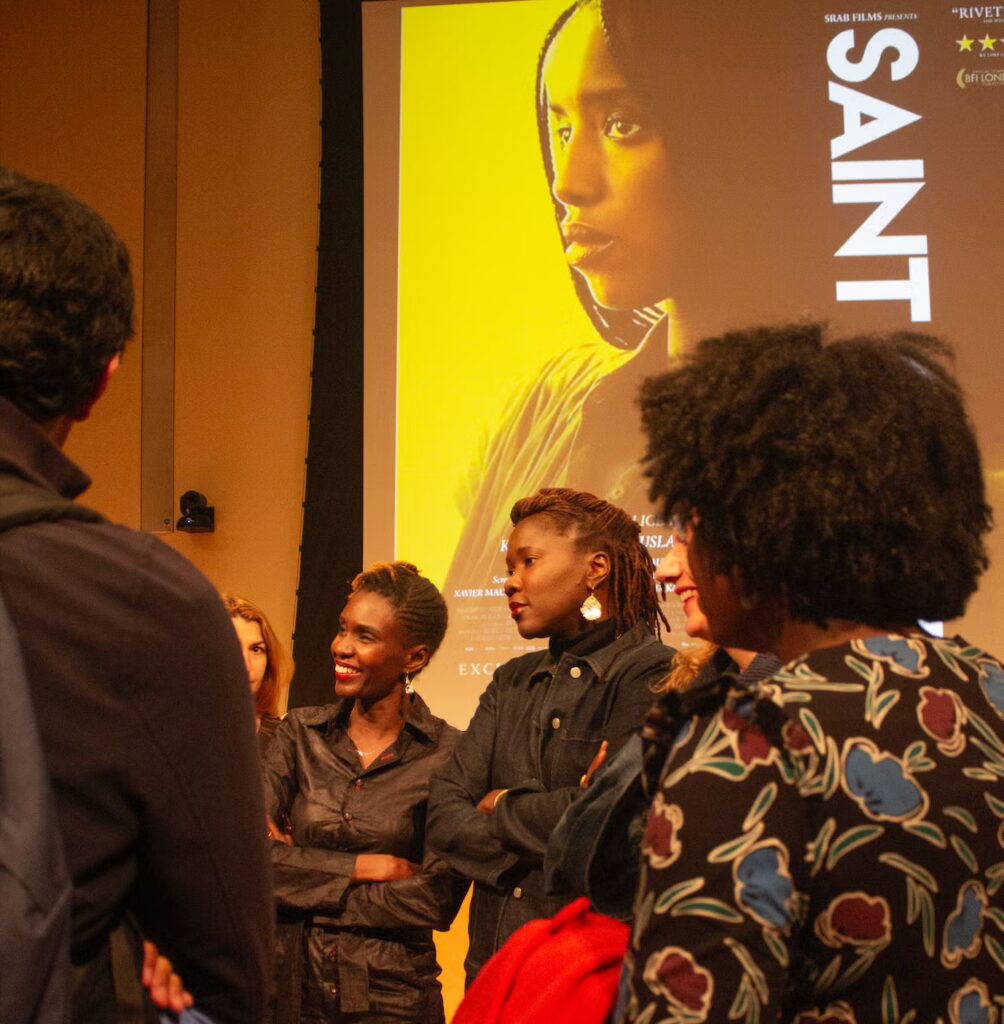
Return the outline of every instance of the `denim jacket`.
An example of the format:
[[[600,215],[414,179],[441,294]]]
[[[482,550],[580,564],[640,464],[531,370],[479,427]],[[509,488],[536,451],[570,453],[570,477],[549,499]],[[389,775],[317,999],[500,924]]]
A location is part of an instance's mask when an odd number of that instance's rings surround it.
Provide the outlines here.
[[[613,755],[639,727],[652,698],[652,687],[666,676],[673,652],[650,634],[643,622],[581,658],[567,651],[556,658],[548,649],[513,659],[498,668],[452,757],[431,782],[427,842],[454,870],[476,881],[470,916],[470,945],[465,967],[471,978],[515,930],[533,919],[552,915],[572,900],[574,893],[545,893],[543,859],[551,832],[563,814],[583,793],[578,783],[605,738]],[[488,791],[508,789],[490,817],[478,813],[475,806]]]
[[[622,920],[630,920],[635,893],[639,879],[639,852],[650,802],[641,781],[644,756],[642,737],[635,735],[603,765],[582,797],[570,806],[552,832],[544,861],[546,888],[588,897],[595,911]],[[773,674],[781,665],[773,655],[759,654],[737,678],[738,667],[722,648],[702,667],[684,702],[696,702],[719,693],[723,701],[726,689],[720,680],[726,675],[733,684],[748,686]]]

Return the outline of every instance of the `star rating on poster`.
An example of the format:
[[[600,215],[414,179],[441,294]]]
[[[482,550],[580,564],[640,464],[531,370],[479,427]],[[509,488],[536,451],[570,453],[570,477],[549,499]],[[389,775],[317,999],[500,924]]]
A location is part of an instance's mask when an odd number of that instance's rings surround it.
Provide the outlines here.
[[[981,46],[981,52],[991,51],[997,53],[995,44],[1001,40],[996,38],[990,37],[987,32],[982,39],[970,39],[965,33],[961,39],[955,40],[956,45],[958,46],[959,52],[973,52],[973,47],[976,42],[979,42]]]

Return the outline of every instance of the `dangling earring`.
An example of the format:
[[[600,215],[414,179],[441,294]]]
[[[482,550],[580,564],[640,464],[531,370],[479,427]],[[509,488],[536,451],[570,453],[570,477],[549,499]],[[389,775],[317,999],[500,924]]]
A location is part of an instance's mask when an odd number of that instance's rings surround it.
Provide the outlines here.
[[[411,674],[406,672],[405,675],[405,693],[409,695],[413,694],[415,692],[411,680]]]
[[[603,613],[602,605],[593,592],[594,587],[589,585],[589,594],[580,607],[580,613],[584,619],[590,622],[596,621],[600,619]]]

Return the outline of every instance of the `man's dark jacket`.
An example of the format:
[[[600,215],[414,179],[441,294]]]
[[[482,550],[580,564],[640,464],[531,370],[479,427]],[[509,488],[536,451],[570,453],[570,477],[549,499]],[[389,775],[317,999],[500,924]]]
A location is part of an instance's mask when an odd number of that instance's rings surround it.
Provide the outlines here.
[[[111,985],[105,938],[125,912],[133,911],[142,931],[172,959],[202,1011],[219,1024],[259,1021],[270,981],[273,922],[266,835],[251,701],[234,631],[213,588],[191,565],[154,538],[109,523],[64,520],[16,527],[0,533],[0,588],[20,641],[74,886],[72,953],[75,965],[92,962],[87,984],[78,988],[74,1022],[107,1020]],[[75,499],[91,482],[34,423],[0,398],[0,470],[44,486]]]

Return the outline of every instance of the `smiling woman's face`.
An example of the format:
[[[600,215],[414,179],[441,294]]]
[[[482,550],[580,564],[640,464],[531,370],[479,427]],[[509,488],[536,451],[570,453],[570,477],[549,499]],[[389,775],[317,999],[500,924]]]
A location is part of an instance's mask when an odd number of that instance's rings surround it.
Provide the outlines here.
[[[356,698],[371,702],[383,699],[404,685],[406,672],[416,670],[415,647],[408,647],[403,627],[398,621],[396,610],[388,598],[376,593],[360,590],[349,598],[340,616],[339,631],[332,641],[330,649],[335,669],[335,694],[341,698]]]
[[[668,270],[673,237],[669,164],[665,140],[643,105],[617,69],[605,40],[597,6],[582,7],[567,21],[549,47],[543,66],[543,91],[548,120],[551,162],[553,170],[552,193],[562,209],[561,226],[568,264],[584,278],[596,303],[607,308],[628,309],[652,305],[669,297]]]
[[[712,640],[710,624],[701,606],[697,586],[691,573],[688,556],[687,545],[682,538],[675,536],[672,545],[657,567],[655,577],[658,582],[671,585],[676,595],[681,602],[685,620],[684,629],[689,636],[708,641]]]

